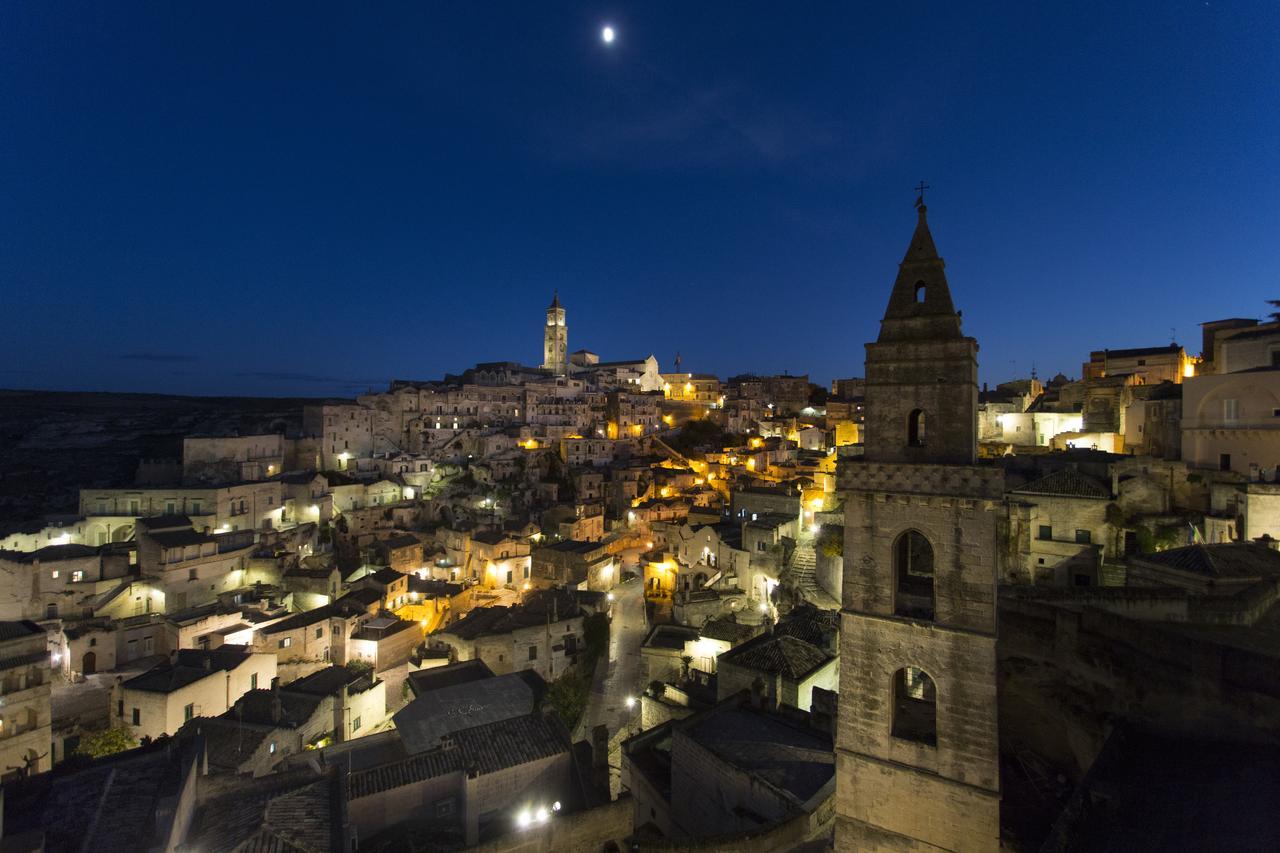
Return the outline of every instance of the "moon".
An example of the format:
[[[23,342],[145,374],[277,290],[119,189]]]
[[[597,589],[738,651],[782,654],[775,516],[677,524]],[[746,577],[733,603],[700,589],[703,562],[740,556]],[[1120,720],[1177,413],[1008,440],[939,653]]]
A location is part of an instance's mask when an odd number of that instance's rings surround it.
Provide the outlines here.
[[[616,35],[614,27],[605,25],[601,31],[601,39],[606,44],[611,44],[614,42]]]

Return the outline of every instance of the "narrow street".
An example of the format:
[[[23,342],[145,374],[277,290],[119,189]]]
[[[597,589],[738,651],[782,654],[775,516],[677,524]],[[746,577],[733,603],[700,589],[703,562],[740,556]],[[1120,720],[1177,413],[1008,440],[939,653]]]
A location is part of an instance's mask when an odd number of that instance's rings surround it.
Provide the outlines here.
[[[639,649],[646,633],[642,580],[637,578],[614,587],[613,619],[611,624],[608,661],[601,661],[597,664],[588,704],[576,733],[576,738],[588,738],[593,727],[600,724],[607,725],[611,738],[622,727],[639,714],[638,700],[634,709],[626,706],[627,696],[637,697],[643,688]],[[636,571],[638,552],[626,551],[621,558],[622,569]]]

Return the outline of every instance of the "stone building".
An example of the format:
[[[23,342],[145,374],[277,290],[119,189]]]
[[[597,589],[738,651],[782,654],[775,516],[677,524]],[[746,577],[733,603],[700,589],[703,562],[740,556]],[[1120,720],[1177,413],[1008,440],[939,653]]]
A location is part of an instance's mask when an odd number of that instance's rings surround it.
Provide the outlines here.
[[[52,723],[50,661],[45,631],[32,621],[0,621],[0,780],[4,781],[48,770],[52,765],[51,742]]]
[[[112,724],[127,726],[135,738],[147,736],[153,738],[175,733],[187,722],[199,716],[218,716],[227,711],[248,691],[268,687],[276,676],[276,659],[274,655],[253,653],[243,646],[225,646],[215,650],[179,650],[171,662],[166,662],[128,680],[117,683],[113,690]]]
[[[1090,361],[1084,363],[1082,376],[1086,380],[1122,375],[1130,375],[1134,377],[1136,384],[1157,384],[1161,382],[1181,383],[1183,379],[1194,375],[1194,363],[1181,345],[1173,343],[1166,346],[1094,351],[1090,353]]]
[[[1077,471],[1065,468],[1009,492],[1011,545],[1016,549],[1020,570],[1015,577],[1030,583],[1047,581],[1080,586],[1096,585],[1102,561],[1118,556],[1117,530],[1108,520],[1108,507],[1113,499],[1109,486]]]
[[[864,457],[842,463],[839,480],[845,507],[845,529],[839,720],[837,739],[837,851],[906,850],[996,851],[1000,843],[1000,782],[997,717],[996,596],[999,509],[1003,499],[1002,473],[977,466],[977,342],[965,336],[920,202],[916,230],[900,267],[876,343],[867,344],[866,374],[867,428]]]
[[[1184,460],[1194,467],[1236,472],[1254,479],[1274,480],[1280,467],[1280,425],[1276,416],[1280,409],[1280,367],[1264,367],[1237,373],[1222,373],[1190,379],[1185,383],[1182,410],[1182,452]]]

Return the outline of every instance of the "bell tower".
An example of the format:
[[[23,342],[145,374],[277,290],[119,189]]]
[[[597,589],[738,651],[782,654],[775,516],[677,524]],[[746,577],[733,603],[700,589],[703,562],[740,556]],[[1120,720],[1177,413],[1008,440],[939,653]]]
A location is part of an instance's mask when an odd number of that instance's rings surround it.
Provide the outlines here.
[[[999,508],[1004,491],[1001,471],[977,465],[977,342],[964,334],[920,199],[915,231],[898,273],[876,342],[866,345],[866,433],[863,458],[842,463],[837,477],[845,508],[840,691],[837,743],[837,851],[997,851],[999,847],[999,748],[997,706],[996,601]]]
[[[542,368],[560,376],[567,375],[567,328],[565,318],[565,310],[560,303],[557,291],[546,312],[546,324],[544,328],[544,357]]]

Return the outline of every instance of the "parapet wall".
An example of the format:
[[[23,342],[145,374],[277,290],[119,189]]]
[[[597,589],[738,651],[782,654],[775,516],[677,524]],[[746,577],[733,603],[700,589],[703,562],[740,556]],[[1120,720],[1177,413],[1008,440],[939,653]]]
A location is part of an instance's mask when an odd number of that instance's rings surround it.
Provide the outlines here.
[[[872,463],[852,461],[840,465],[837,478],[837,488],[841,491],[866,491],[978,498],[993,500],[1002,499],[1004,492],[1004,474],[1000,468],[980,466],[892,463]]]
[[[1027,747],[1065,767],[1074,764],[1081,772],[1091,764],[1113,724],[1119,720],[1154,734],[1219,738],[1230,741],[1280,744],[1280,670],[1275,656],[1193,633],[1220,629],[1142,621],[1092,607],[1078,609],[1004,596],[999,603],[1000,708],[1002,749]]]

